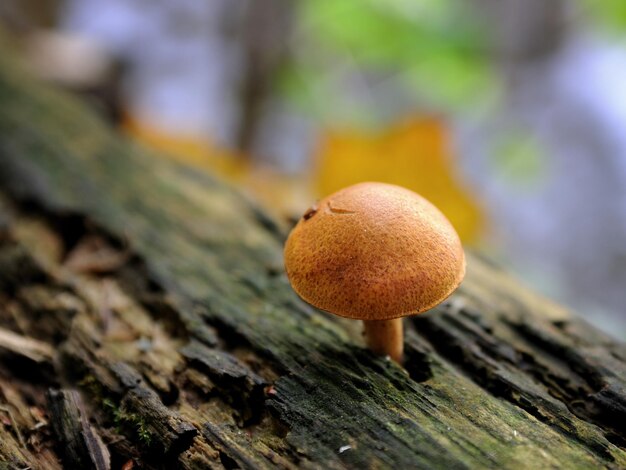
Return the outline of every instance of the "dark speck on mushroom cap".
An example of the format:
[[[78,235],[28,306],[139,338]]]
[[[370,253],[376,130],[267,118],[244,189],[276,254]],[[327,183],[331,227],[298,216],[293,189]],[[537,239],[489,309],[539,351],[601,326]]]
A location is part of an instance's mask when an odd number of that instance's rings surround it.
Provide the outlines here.
[[[450,223],[440,211],[423,197],[402,187],[380,183],[361,183],[338,191],[317,203],[314,213],[302,218],[290,234],[285,246],[285,267],[292,287],[306,301],[316,307],[338,315],[356,319],[375,320],[390,319],[422,312],[435,306],[451,294],[461,282],[465,273],[465,257],[459,237]]]

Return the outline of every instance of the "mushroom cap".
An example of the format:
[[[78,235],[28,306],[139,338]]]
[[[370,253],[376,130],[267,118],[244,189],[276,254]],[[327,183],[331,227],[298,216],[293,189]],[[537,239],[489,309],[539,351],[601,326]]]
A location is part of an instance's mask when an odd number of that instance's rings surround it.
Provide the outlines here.
[[[423,312],[437,305],[451,294],[461,282],[465,274],[465,256],[459,237],[451,224],[437,208],[421,196],[407,189],[389,184],[369,182],[347,187],[323,199],[307,211],[291,232],[285,244],[285,268],[292,287],[303,300],[320,309],[345,317],[364,320],[387,320]]]

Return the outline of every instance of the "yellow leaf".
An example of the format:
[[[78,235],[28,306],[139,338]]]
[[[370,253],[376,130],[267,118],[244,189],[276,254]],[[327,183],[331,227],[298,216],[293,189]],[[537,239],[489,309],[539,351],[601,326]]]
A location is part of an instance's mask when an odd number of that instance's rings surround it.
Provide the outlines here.
[[[455,227],[464,243],[472,244],[478,241],[484,226],[484,215],[478,204],[456,175],[455,160],[451,148],[448,130],[440,119],[433,117],[418,117],[403,121],[382,134],[374,136],[359,132],[330,130],[326,133],[316,154],[317,169],[316,187],[321,197],[349,185],[364,181],[381,181],[406,187],[424,196],[439,208],[449,219]]]
[[[126,114],[121,127],[131,136],[147,146],[165,153],[172,158],[192,166],[219,173],[228,180],[236,181],[244,177],[249,171],[249,165],[247,159],[240,158],[235,152],[230,152],[211,144],[208,140],[192,135],[172,134],[166,130],[156,129]]]

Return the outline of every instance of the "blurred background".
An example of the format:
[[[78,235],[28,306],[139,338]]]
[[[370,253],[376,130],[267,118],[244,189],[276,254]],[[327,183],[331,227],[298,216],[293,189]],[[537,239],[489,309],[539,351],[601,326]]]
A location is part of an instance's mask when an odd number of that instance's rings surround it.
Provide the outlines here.
[[[622,0],[474,0],[467,2],[433,0],[1,0],[0,23],[17,39],[25,63],[41,78],[80,95],[121,131],[201,170],[215,172],[239,186],[279,216],[293,221],[316,199],[347,185],[367,179],[408,186],[434,202],[452,221],[466,245],[507,266],[537,290],[568,305],[601,328],[626,340],[626,3]]]

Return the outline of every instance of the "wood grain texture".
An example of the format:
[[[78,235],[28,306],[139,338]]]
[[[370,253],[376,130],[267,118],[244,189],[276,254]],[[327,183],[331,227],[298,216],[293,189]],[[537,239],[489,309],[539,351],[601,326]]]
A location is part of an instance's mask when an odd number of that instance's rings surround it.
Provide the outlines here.
[[[53,357],[0,349],[0,404],[4,425],[0,427],[0,459],[5,467],[57,468],[64,464],[58,451],[59,439],[49,422],[58,416],[46,400],[47,389],[79,390],[86,417],[110,453],[112,469],[133,462],[146,468],[626,468],[626,351],[624,346],[592,328],[581,319],[526,290],[504,272],[475,255],[468,256],[466,281],[448,302],[406,322],[406,369],[366,352],[354,321],[332,317],[303,303],[289,287],[281,262],[285,229],[251,201],[215,179],[167,161],[115,134],[75,100],[30,81],[1,51],[0,66],[0,327],[52,349]]]
[[[76,391],[58,390],[51,390],[48,395],[48,405],[52,426],[60,445],[60,453],[64,456],[63,460],[67,467],[74,468],[92,468],[96,470],[110,470],[110,455],[107,448],[103,443],[100,437],[88,422],[80,394]]]

